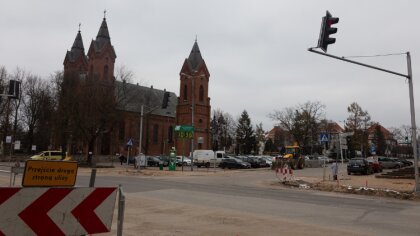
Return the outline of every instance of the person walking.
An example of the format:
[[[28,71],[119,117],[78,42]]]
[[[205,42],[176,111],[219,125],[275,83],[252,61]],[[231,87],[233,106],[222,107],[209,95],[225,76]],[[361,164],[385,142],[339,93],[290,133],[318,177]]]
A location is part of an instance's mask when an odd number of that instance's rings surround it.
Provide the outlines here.
[[[122,153],[119,157],[119,159],[122,166],[125,158],[123,154]]]

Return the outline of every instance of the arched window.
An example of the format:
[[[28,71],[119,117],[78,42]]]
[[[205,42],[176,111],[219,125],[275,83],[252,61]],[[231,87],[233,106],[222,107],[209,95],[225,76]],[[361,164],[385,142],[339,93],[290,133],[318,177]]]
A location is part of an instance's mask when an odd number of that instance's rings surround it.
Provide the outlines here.
[[[89,74],[92,80],[93,76],[94,70],[93,72],[94,68],[92,64],[90,67],[90,72]]]
[[[158,134],[159,126],[158,124],[154,124],[153,127],[152,141],[154,144],[158,143]]]
[[[173,141],[173,127],[171,126],[169,126],[168,131],[168,143],[172,143]]]
[[[108,78],[108,65],[105,65],[104,68],[103,77],[104,75],[104,80],[107,80]]]
[[[188,89],[187,85],[184,85],[184,100],[188,100]]]
[[[202,85],[200,85],[199,92],[199,101],[202,102],[203,102],[204,98],[204,89]]]

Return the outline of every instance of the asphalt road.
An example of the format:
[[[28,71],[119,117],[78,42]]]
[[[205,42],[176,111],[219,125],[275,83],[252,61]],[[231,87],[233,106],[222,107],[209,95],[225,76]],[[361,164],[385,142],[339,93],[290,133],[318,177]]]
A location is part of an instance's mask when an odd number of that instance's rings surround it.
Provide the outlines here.
[[[215,208],[227,209],[250,214],[255,214],[298,222],[305,225],[313,225],[340,230],[344,230],[358,234],[375,235],[420,235],[420,206],[418,202],[352,195],[347,195],[332,193],[323,193],[310,190],[299,190],[265,186],[256,183],[276,181],[271,171],[247,171],[239,174],[224,176],[147,177],[129,176],[98,176],[96,180],[96,186],[115,186],[121,184],[128,197],[132,194],[140,195],[146,197],[185,204]],[[87,186],[89,182],[89,176],[78,176],[77,186]]]

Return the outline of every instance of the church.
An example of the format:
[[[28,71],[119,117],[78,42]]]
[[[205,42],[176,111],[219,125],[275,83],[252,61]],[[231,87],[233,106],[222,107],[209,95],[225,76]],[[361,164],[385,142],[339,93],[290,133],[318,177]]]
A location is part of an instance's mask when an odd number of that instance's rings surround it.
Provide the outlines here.
[[[112,85],[115,90],[114,95],[117,102],[116,108],[121,115],[118,127],[112,127],[113,134],[104,134],[96,140],[93,150],[95,155],[112,155],[119,153],[132,156],[141,153],[148,155],[167,155],[170,149],[175,147],[178,155],[189,156],[190,150],[203,149],[211,149],[210,120],[211,107],[208,92],[210,75],[205,62],[201,54],[197,41],[194,42],[191,52],[184,62],[179,73],[179,96],[174,92],[153,88],[116,80],[114,74],[114,67],[117,56],[111,41],[106,19],[104,16],[96,38],[90,44],[87,54],[85,52],[81,33],[79,29],[71,49],[66,54],[64,61],[64,74],[77,73],[80,78],[91,77]],[[193,140],[185,140],[177,137],[175,127],[181,125],[194,126]],[[72,154],[76,152],[74,145],[67,148]],[[83,154],[87,152],[87,144],[82,143]]]

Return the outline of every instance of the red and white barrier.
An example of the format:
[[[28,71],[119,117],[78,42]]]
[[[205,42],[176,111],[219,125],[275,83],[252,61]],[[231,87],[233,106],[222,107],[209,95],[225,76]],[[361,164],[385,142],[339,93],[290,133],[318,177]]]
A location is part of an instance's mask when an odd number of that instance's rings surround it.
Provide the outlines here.
[[[293,178],[293,171],[287,164],[283,166],[280,166],[282,167],[276,169],[276,176],[279,177],[278,175],[280,174],[281,179],[285,180],[283,181],[289,180]]]
[[[17,235],[82,235],[107,232],[110,232],[111,228],[117,189],[116,187],[88,188],[37,188],[0,188],[0,236]]]

